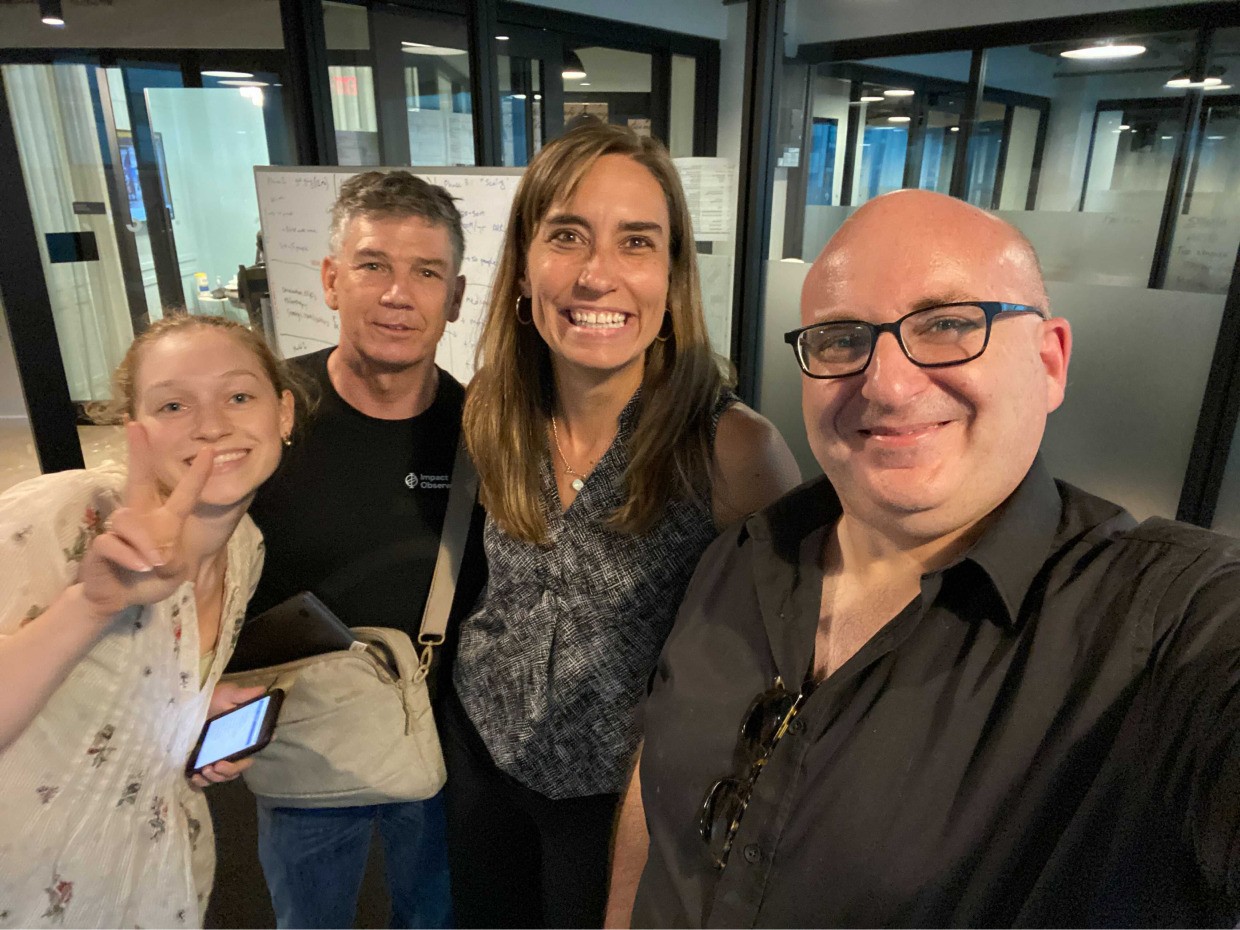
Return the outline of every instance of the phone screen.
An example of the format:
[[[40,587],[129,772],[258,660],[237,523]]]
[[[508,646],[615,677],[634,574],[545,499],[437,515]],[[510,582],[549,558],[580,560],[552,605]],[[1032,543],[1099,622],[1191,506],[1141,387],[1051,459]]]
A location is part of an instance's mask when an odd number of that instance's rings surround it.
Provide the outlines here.
[[[202,740],[201,748],[192,765],[192,769],[198,769],[253,746],[258,743],[272,695],[267,695],[259,700],[249,703],[216,718],[209,723]]]

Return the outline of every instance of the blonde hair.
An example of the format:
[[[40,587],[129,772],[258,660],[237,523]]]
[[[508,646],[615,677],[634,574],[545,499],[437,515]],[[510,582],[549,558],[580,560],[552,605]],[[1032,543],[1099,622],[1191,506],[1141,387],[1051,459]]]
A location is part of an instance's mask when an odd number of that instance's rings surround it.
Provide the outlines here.
[[[649,170],[664,191],[671,225],[668,302],[672,333],[655,341],[647,351],[641,392],[623,485],[623,501],[607,522],[614,531],[638,535],[652,528],[670,499],[689,498],[707,504],[710,485],[712,414],[725,384],[719,361],[711,349],[703,313],[690,214],[676,170],[663,144],[622,127],[600,123],[580,126],[544,146],[524,173],[512,206],[476,358],[477,371],[468,388],[462,429],[481,479],[481,502],[508,535],[536,544],[546,544],[547,530],[540,487],[540,465],[547,450],[546,429],[554,404],[550,352],[533,325],[519,323],[517,309],[528,252],[538,226],[553,204],[569,198],[598,158],[612,154],[626,155]]]
[[[313,399],[303,378],[274,353],[262,335],[242,324],[219,316],[198,316],[175,311],[153,323],[134,339],[112,376],[112,396],[110,401],[88,405],[87,414],[97,423],[118,423],[127,417],[131,419],[136,416],[135,399],[135,383],[142,349],[168,335],[196,330],[214,330],[226,333],[234,338],[257,358],[278,397],[286,390],[292,392],[299,412],[313,409]]]

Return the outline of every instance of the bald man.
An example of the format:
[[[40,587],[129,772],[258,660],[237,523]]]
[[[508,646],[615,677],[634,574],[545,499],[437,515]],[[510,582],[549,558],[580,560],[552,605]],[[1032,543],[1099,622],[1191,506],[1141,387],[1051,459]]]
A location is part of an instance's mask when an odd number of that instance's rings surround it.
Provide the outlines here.
[[[609,921],[623,925],[640,874],[632,923],[637,926],[1236,926],[1240,905],[1240,544],[1199,529],[1156,518],[1139,525],[1120,507],[1051,478],[1037,454],[1048,414],[1063,402],[1071,344],[1069,323],[1051,315],[1035,254],[1018,231],[972,206],[931,192],[903,191],[872,200],[850,217],[813,266],[803,287],[803,326],[787,336],[802,372],[804,417],[811,447],[825,473],[718,539],[702,559],[653,679],[642,757],[621,818]]]

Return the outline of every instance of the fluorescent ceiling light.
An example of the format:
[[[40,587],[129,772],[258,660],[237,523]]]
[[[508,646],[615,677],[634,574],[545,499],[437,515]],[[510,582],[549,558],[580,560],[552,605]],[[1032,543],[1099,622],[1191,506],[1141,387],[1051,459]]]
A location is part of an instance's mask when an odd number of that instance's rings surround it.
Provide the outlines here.
[[[495,38],[498,41],[508,41],[510,36],[505,35],[496,35]]]
[[[205,77],[227,78],[240,79],[250,79],[254,77],[253,73],[227,70],[205,70],[200,73]]]
[[[1211,135],[1206,137],[1209,141],[1218,141],[1227,138],[1223,135]]]
[[[913,89],[901,88],[891,88],[883,91],[883,95],[887,97],[905,97],[912,96],[916,93]]]
[[[579,86],[583,87],[587,87],[592,86],[591,82],[582,82]]]
[[[951,132],[959,132],[960,130],[959,126],[953,126],[949,128]]]
[[[902,116],[898,115],[888,117],[888,122],[897,123],[905,123],[911,121],[911,116]]]
[[[1207,91],[1215,91],[1228,90],[1232,89],[1233,85],[1229,84],[1215,84],[1204,87],[1203,89]]]
[[[1119,131],[1123,131],[1131,129],[1131,126],[1128,124],[1121,124],[1117,127]]]
[[[407,41],[401,41],[402,51],[406,53],[432,55],[448,57],[468,54],[466,50],[446,47],[442,47]]]
[[[523,93],[515,93],[510,95],[514,99],[525,100],[527,95]]]
[[[535,94],[534,95],[534,100],[540,100],[542,99],[542,95],[538,93],[537,93]]]
[[[222,80],[218,83],[225,86],[244,88],[264,87],[269,86],[267,82],[248,80]]]
[[[1146,47],[1138,44],[1125,44],[1107,42],[1074,49],[1067,50],[1060,53],[1061,57],[1077,60],[1102,60],[1128,58],[1137,56],[1146,52]]]
[[[874,95],[863,95],[859,98],[859,102],[869,103],[874,102],[882,102],[885,98],[880,95]]]
[[[1166,82],[1165,87],[1178,89],[1201,88],[1207,89],[1221,86],[1223,82],[1221,76],[1224,72],[1223,68],[1216,66],[1209,69],[1201,81],[1193,81],[1193,76],[1187,69],[1179,72]]]

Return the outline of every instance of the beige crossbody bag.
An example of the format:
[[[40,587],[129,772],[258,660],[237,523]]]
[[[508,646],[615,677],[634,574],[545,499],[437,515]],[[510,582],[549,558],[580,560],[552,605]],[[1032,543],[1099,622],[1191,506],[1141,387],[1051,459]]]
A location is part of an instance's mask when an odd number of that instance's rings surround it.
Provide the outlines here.
[[[362,627],[351,630],[358,640],[350,649],[321,654],[274,666],[226,675],[224,679],[244,686],[280,687],[287,692],[272,742],[256,755],[244,776],[248,789],[274,806],[308,808],[356,806],[427,799],[445,785],[446,773],[426,683],[435,648],[443,643],[468,534],[479,479],[462,442],[457,451],[438,553],[416,647],[404,632],[387,628]]]

